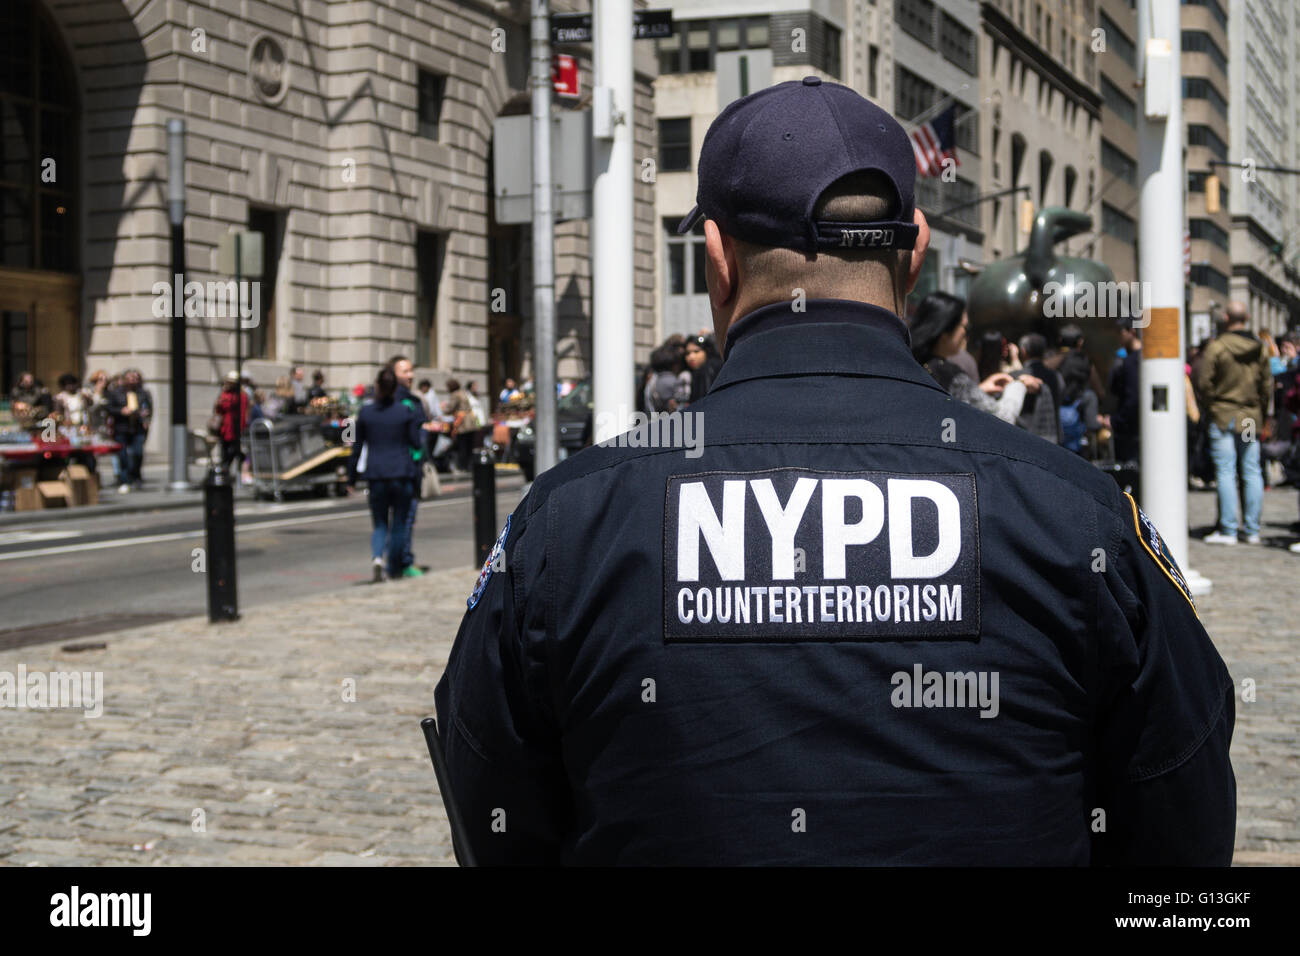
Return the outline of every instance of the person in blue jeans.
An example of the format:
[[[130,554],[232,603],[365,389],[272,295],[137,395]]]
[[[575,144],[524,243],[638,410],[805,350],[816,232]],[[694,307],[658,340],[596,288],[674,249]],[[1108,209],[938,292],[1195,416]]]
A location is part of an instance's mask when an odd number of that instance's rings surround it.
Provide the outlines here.
[[[1211,456],[1215,469],[1219,517],[1218,531],[1206,540],[1210,543],[1236,543],[1238,530],[1238,500],[1237,473],[1240,468],[1244,505],[1244,517],[1239,526],[1248,543],[1259,543],[1260,520],[1262,507],[1263,484],[1260,460],[1260,440],[1257,434],[1248,440],[1243,437],[1245,430],[1240,422],[1232,421],[1223,429],[1211,420],[1208,430]]]
[[[348,487],[355,490],[361,448],[366,448],[365,476],[372,519],[371,550],[373,581],[382,581],[386,570],[389,578],[420,576],[420,571],[409,564],[408,553],[409,518],[417,490],[412,452],[421,447],[423,417],[397,398],[397,378],[390,366],[380,372],[376,381],[374,401],[362,407],[356,418],[353,446],[355,453],[349,457]]]
[[[1211,544],[1234,545],[1238,542],[1237,471],[1240,463],[1245,513],[1240,525],[1247,544],[1259,544],[1263,486],[1260,464],[1260,442],[1266,438],[1266,417],[1270,408],[1273,385],[1268,353],[1262,342],[1246,329],[1247,313],[1245,304],[1235,300],[1228,305],[1225,331],[1207,345],[1195,382],[1208,407],[1210,450],[1215,467],[1219,512],[1218,528],[1202,540]]]

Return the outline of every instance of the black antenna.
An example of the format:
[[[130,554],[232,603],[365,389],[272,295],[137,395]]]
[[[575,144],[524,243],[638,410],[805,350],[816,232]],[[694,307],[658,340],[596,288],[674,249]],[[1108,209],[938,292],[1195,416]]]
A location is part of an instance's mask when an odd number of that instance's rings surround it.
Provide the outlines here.
[[[464,822],[457,807],[446,769],[445,760],[435,718],[427,717],[420,722],[432,761],[438,785],[449,823],[455,857],[461,867],[472,867],[477,865],[473,855]]]

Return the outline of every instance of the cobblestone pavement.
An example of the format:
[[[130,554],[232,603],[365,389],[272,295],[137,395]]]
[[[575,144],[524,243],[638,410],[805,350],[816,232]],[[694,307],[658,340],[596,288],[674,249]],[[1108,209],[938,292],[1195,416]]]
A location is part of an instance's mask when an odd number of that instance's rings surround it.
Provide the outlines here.
[[[106,649],[69,652],[52,643],[0,653],[0,671],[103,671],[104,714],[87,719],[80,710],[4,710],[0,778],[0,864],[285,864],[406,865],[453,862],[449,835],[418,721],[433,711],[433,692],[476,572],[468,568],[378,587],[352,585],[328,597],[251,611],[239,622],[214,627],[197,618],[98,637]],[[1214,592],[1200,601],[1201,615],[1237,682],[1254,680],[1256,701],[1240,701],[1232,751],[1239,791],[1238,864],[1300,864],[1297,795],[1300,791],[1300,681],[1296,678],[1300,622],[1292,590],[1300,572],[1300,557],[1285,550],[1297,512],[1294,490],[1267,493],[1263,546],[1211,547],[1192,539],[1189,564],[1214,581]],[[1213,495],[1193,493],[1190,522],[1196,537],[1213,522]]]
[[[237,622],[213,626],[201,617],[93,638],[107,649],[69,653],[55,643],[0,653],[0,671],[102,670],[105,702],[102,717],[86,718],[81,710],[5,710],[0,777],[0,862],[8,864],[302,864],[359,865],[453,863],[450,836],[418,720],[433,713],[433,693],[477,572],[467,568],[379,586],[349,586],[327,597],[249,611]]]
[[[1260,545],[1208,546],[1197,539],[1212,530],[1217,514],[1213,492],[1193,492],[1189,502],[1189,565],[1213,582],[1213,593],[1197,600],[1201,617],[1237,684],[1237,714],[1231,753],[1237,781],[1238,811],[1235,863],[1300,866],[1300,697],[1300,553],[1290,554],[1286,546],[1300,538],[1292,526],[1300,516],[1295,488],[1266,491]],[[1255,701],[1243,700],[1243,681],[1253,681]]]

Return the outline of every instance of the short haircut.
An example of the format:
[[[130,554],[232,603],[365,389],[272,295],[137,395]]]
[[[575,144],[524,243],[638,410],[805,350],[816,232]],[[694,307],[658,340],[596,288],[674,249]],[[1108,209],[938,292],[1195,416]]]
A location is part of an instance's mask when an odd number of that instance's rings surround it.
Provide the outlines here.
[[[432,388],[432,382],[426,378],[422,378],[418,383],[417,388],[421,389]]]
[[[73,373],[65,373],[59,376],[58,383],[60,388],[65,388],[72,384],[74,386],[79,384],[79,378]]]
[[[1029,333],[1021,337],[1019,344],[1020,351],[1024,359],[1042,359],[1046,352],[1046,340],[1043,335],[1036,333]]]
[[[409,361],[409,358],[403,354],[397,354],[388,360],[385,367],[393,370],[400,361]]]
[[[1076,348],[1080,345],[1084,338],[1084,332],[1080,326],[1072,324],[1061,327],[1059,334],[1059,342],[1062,348],[1072,349]]]
[[[846,298],[864,301],[896,302],[899,297],[912,250],[852,248],[844,249],[820,249],[814,254],[782,247],[763,246],[735,239],[739,271],[743,280],[755,285],[774,300],[788,301],[796,288],[803,289],[806,297]],[[899,214],[895,191],[889,180],[880,172],[860,171],[843,176],[827,187],[814,207],[813,214],[816,219],[844,222],[870,222],[883,220]]]

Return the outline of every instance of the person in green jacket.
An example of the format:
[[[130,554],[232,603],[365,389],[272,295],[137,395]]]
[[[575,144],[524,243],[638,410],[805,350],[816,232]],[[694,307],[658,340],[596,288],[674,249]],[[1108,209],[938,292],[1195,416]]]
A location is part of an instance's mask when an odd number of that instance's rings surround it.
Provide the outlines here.
[[[1235,545],[1238,540],[1237,473],[1240,466],[1244,495],[1244,517],[1241,524],[1246,543],[1258,545],[1263,494],[1260,449],[1273,386],[1268,353],[1261,341],[1246,329],[1247,311],[1245,304],[1235,300],[1228,305],[1225,331],[1207,345],[1195,383],[1208,404],[1211,456],[1215,466],[1218,501],[1218,528],[1204,539],[1209,544]]]

